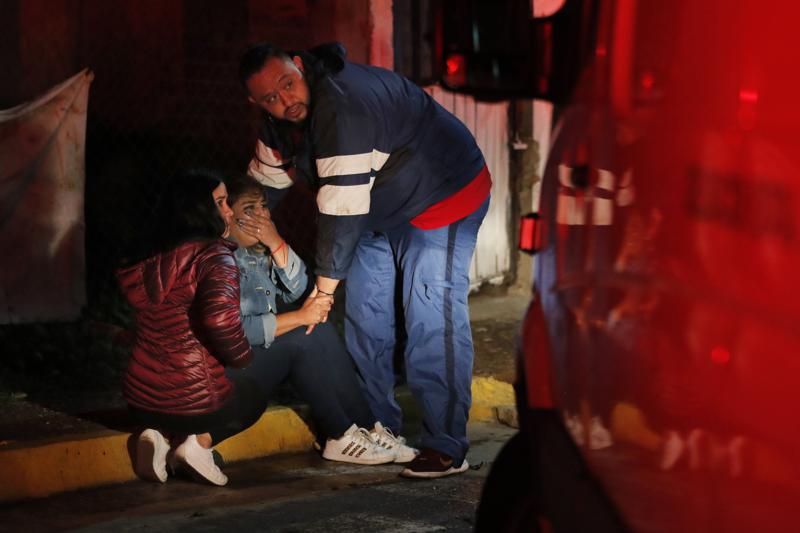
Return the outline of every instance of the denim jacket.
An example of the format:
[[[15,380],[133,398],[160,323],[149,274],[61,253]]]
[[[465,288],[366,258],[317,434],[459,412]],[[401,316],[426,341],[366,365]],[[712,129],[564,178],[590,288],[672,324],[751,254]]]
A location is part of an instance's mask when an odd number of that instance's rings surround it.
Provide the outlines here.
[[[305,264],[287,244],[288,260],[285,268],[276,268],[271,257],[265,254],[250,252],[247,248],[239,247],[234,253],[240,272],[240,309],[244,331],[251,346],[268,347],[275,339],[277,309],[276,301],[279,296],[284,303],[293,303],[302,296],[308,284]]]

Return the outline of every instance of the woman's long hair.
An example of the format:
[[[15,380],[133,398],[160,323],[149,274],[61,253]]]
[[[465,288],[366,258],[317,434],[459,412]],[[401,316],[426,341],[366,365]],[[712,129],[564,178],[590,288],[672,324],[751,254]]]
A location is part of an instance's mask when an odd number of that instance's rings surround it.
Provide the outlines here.
[[[150,224],[145,223],[139,230],[142,234],[141,240],[119,264],[123,267],[133,265],[145,259],[174,248],[180,244],[192,240],[209,240],[221,237],[225,230],[225,223],[213,199],[213,191],[224,181],[216,172],[204,169],[193,169],[177,174],[164,183],[159,199],[156,204],[154,216],[149,217],[145,216],[143,220],[151,220]]]
[[[226,225],[213,198],[212,193],[224,180],[216,173],[206,169],[192,169],[176,176],[167,183],[158,207],[160,232],[159,247],[161,251],[170,249],[186,241],[198,239],[217,239],[223,235]]]

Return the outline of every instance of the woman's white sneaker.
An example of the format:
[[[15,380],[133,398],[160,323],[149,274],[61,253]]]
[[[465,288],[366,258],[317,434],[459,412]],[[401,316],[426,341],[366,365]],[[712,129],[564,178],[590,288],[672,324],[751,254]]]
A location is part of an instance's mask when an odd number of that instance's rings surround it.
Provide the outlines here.
[[[380,422],[376,422],[371,434],[371,438],[380,446],[394,455],[394,462],[401,463],[405,463],[414,460],[419,453],[418,450],[405,444],[405,439],[400,436],[395,436],[391,430],[383,426]]]
[[[173,457],[174,461],[177,465],[186,467],[192,473],[206,481],[218,486],[224,486],[228,481],[227,477],[214,462],[213,450],[202,447],[197,440],[196,435],[189,435],[183,443],[176,448]]]
[[[146,429],[140,434],[137,444],[135,472],[140,478],[151,481],[165,482],[167,478],[166,462],[167,454],[170,448],[169,444],[161,433],[154,429]]]
[[[383,448],[371,438],[370,434],[366,429],[358,428],[354,423],[341,438],[335,439],[327,439],[322,456],[326,459],[334,461],[370,465],[389,463],[394,461],[395,455]]]

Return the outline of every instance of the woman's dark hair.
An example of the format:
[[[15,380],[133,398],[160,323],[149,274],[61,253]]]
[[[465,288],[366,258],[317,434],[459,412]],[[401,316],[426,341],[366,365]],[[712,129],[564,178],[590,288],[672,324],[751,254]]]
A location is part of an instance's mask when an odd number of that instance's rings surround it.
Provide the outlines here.
[[[254,193],[260,193],[264,201],[268,201],[268,189],[251,176],[240,174],[236,174],[225,179],[226,188],[228,193],[228,202],[231,207],[243,196]]]
[[[224,181],[217,173],[206,169],[192,169],[176,176],[167,182],[159,204],[159,213],[161,237],[160,250],[169,249],[182,242],[194,239],[213,239],[220,238],[224,232],[226,225],[215,203],[212,193]]]

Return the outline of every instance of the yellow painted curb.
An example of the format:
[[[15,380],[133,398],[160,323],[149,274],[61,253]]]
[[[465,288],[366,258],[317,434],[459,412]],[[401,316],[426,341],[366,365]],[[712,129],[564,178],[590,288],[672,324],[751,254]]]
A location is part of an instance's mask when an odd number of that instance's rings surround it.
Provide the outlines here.
[[[515,406],[515,398],[513,388],[511,384],[496,379],[491,377],[474,377],[472,383],[472,404],[469,415],[469,420],[474,421],[496,421],[496,408],[499,406]]]
[[[220,452],[227,462],[246,460],[289,451],[303,451],[311,449],[314,438],[312,433],[304,421],[291,409],[282,407],[268,409],[261,417],[258,422],[243,432],[234,436],[220,444],[216,449]]]
[[[0,450],[0,502],[47,496],[59,492],[129,481],[135,479],[127,444],[131,434],[110,432],[99,436],[27,447],[20,447]],[[313,437],[307,426],[291,408],[278,407],[267,410],[253,427],[221,444],[218,449],[226,461],[237,461],[272,454],[310,450]]]
[[[129,481],[135,479],[128,448],[129,433],[108,432],[61,442],[13,445],[0,451],[0,502],[47,496],[59,492]],[[311,449],[314,437],[307,425],[292,408],[275,407],[267,410],[252,427],[220,444],[217,448],[226,461],[233,462],[280,453],[304,451]],[[511,385],[492,378],[475,377],[472,384],[473,403],[470,412],[470,421],[495,421],[497,406],[514,405],[514,394]]]
[[[0,453],[0,501],[4,501],[45,496],[53,493],[102,484],[127,481],[133,477],[131,462],[127,449],[129,434],[117,433],[92,438],[47,444],[33,447],[4,450]]]

